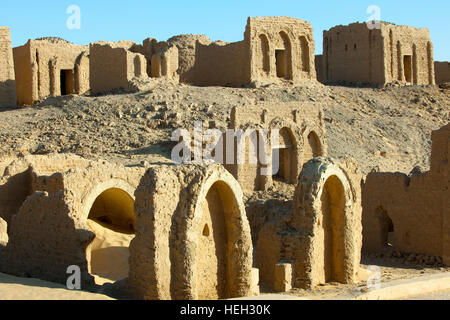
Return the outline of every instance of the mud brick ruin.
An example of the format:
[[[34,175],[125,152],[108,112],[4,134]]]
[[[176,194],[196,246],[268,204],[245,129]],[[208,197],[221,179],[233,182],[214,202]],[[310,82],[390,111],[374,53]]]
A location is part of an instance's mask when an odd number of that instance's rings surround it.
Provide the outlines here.
[[[435,69],[436,79],[436,84],[443,84],[449,82],[450,82],[450,63],[448,62],[441,62],[435,61],[434,65]]]
[[[432,139],[431,170],[427,172],[420,172],[413,170],[410,176],[399,173],[372,173],[368,175],[363,187],[363,226],[364,252],[381,252],[385,249],[390,247],[401,252],[418,253],[441,258],[447,266],[450,262],[450,246],[449,229],[450,206],[449,185],[450,169],[449,165],[450,153],[450,124],[432,133]]]
[[[418,29],[408,26],[399,26],[381,21],[381,29],[369,29],[365,23],[356,23],[345,26],[338,26],[324,32],[324,43],[322,61],[318,57],[322,72],[321,78],[325,82],[333,83],[340,82],[368,84],[375,86],[383,86],[389,83],[397,82],[403,84],[425,85],[435,83],[433,49],[429,31],[425,29]]]
[[[169,46],[166,42],[158,42],[154,39],[145,39],[142,46],[133,42],[127,41],[120,41],[119,43],[105,42],[92,43],[90,46],[90,76],[91,92],[94,94],[108,92],[115,89],[133,89],[132,79],[163,78],[178,81],[178,50],[174,45]]]
[[[294,197],[294,206],[292,211],[286,215],[279,215],[266,223],[260,230],[256,246],[256,264],[259,269],[261,282],[279,291],[288,290],[293,287],[302,288],[310,288],[330,282],[351,283],[357,282],[359,278],[359,268],[362,239],[360,186],[361,176],[355,163],[349,160],[342,164],[328,158],[319,158],[311,160],[304,165],[298,181]]]
[[[286,17],[258,17],[248,19],[243,41],[234,43],[227,43],[219,42],[208,44],[198,43],[196,47],[196,57],[194,67],[196,76],[193,83],[203,85],[214,85],[237,86],[246,85],[256,82],[266,82],[281,79],[289,80],[296,82],[303,80],[315,80],[314,55],[314,45],[313,30],[310,23],[297,19]]]
[[[16,105],[11,93],[16,90],[17,105],[31,105],[48,97],[70,94],[99,94],[117,90],[138,90],[139,83],[154,78],[194,85],[215,86],[256,86],[283,81],[297,84],[317,80],[324,83],[368,84],[377,87],[392,83],[407,85],[424,85],[448,82],[448,64],[434,62],[433,47],[428,30],[381,22],[381,29],[369,29],[365,23],[356,23],[345,26],[338,26],[324,32],[324,47],[322,55],[314,55],[315,45],[311,23],[302,20],[288,17],[256,17],[248,19],[243,41],[232,43],[220,41],[212,42],[204,35],[179,35],[162,42],[149,37],[140,44],[131,41],[109,42],[95,42],[87,46],[74,45],[62,39],[52,38],[28,41],[25,45],[13,49],[11,54],[9,29],[1,27],[2,51],[6,58],[2,60],[2,89],[0,96],[5,105]],[[11,72],[11,55],[13,55],[15,72]],[[17,82],[14,90],[14,77]]]
[[[357,283],[365,272],[360,266],[361,252],[382,252],[389,250],[433,256],[450,266],[449,193],[450,124],[432,134],[431,171],[422,173],[415,169],[411,175],[373,172],[363,176],[355,159],[329,159],[323,107],[312,100],[291,102],[252,101],[232,108],[227,120],[229,129],[251,133],[244,136],[244,162],[236,161],[240,143],[232,136],[232,155],[227,137],[222,135],[225,164],[146,164],[125,166],[101,160],[89,160],[70,154],[31,155],[11,155],[0,158],[0,272],[66,284],[68,267],[75,265],[81,268],[83,287],[94,288],[109,283],[122,294],[136,299],[219,299],[258,295],[261,285],[282,292],[295,288],[311,288],[330,282]],[[31,39],[23,46],[12,49],[8,27],[0,27],[0,106],[32,105],[50,96],[73,94],[103,94],[120,89],[137,90],[141,81],[166,81],[208,86],[258,86],[267,84],[300,85],[320,81],[325,83],[344,82],[383,86],[390,83],[426,85],[448,81],[448,63],[433,63],[433,48],[428,30],[382,23],[380,29],[369,30],[365,23],[339,26],[324,32],[324,54],[316,57],[311,23],[288,17],[258,17],[248,19],[243,41],[233,43],[213,42],[203,35],[180,35],[161,42],[149,37],[140,44],[129,41],[92,43],[88,46],[75,45],[58,38]],[[259,192],[279,191],[281,187],[292,189],[291,199],[243,202]],[[261,156],[260,146],[251,143],[252,131],[261,142],[263,132],[268,132],[265,156]],[[249,161],[252,150],[258,155],[255,162]],[[278,130],[278,142],[269,135]]]
[[[44,39],[40,40],[29,40],[24,46],[13,48],[17,93],[17,101],[19,105],[30,105],[47,97],[52,96],[58,96],[70,94],[83,94],[89,91],[89,60],[88,58],[89,48],[86,46],[75,45],[59,39]]]
[[[13,55],[11,44],[11,40],[9,28],[5,27],[0,27],[0,106],[16,106],[16,90]]]
[[[240,165],[239,160],[225,166],[239,182],[244,190],[249,191],[266,190],[273,185],[273,180],[279,180],[291,184],[296,184],[303,164],[314,157],[325,156],[327,152],[326,134],[322,107],[313,103],[260,103],[253,106],[249,105],[234,108],[230,116],[230,128],[236,130],[244,130],[252,129],[256,132],[260,129],[266,129],[268,133],[275,129],[279,130],[278,140],[278,146],[267,137],[272,148],[265,151],[267,155],[267,163],[263,163],[259,157],[257,163],[253,164],[248,161]],[[264,152],[260,150],[260,146],[250,145],[250,136],[246,138],[245,155],[247,160],[252,151],[257,153]],[[272,169],[274,155],[279,159],[278,168]],[[262,174],[262,168],[273,174]],[[237,140],[234,149],[236,155],[238,151]]]

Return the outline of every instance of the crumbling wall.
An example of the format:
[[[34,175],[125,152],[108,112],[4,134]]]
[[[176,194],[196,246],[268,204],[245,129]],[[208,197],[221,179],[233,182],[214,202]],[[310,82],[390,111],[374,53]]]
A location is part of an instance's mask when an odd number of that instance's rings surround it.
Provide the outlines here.
[[[19,105],[30,105],[49,96],[57,96],[71,94],[82,94],[89,83],[89,77],[84,68],[77,68],[77,61],[80,61],[82,55],[86,55],[88,50],[87,46],[75,45],[64,40],[54,41],[47,39],[40,40],[29,40],[24,46],[13,48],[17,90],[17,99]]]
[[[92,241],[98,236],[103,236],[103,232],[97,234],[98,229],[92,229],[87,223],[88,219],[97,220],[113,231],[123,233],[121,226],[126,226],[134,234],[134,222],[133,193],[145,169],[140,168],[129,168],[100,161],[89,161],[75,156],[56,155],[52,156],[30,156],[20,160],[29,165],[28,180],[23,185],[28,195],[17,210],[18,200],[10,209],[9,228],[8,232],[9,240],[5,250],[6,259],[1,262],[1,271],[21,276],[26,275],[46,280],[65,283],[67,276],[67,268],[73,264],[81,268],[83,285],[93,285],[95,273],[92,267],[95,251],[101,249],[104,256],[111,257],[111,250],[102,243],[100,248],[92,245]],[[124,217],[120,216],[120,210],[129,212],[133,215],[131,219],[129,214]],[[112,269],[116,260],[112,259],[106,267]],[[102,197],[105,192],[113,192],[112,196]],[[15,190],[10,188],[4,192],[10,192]],[[107,201],[97,205],[99,200]],[[96,205],[101,206],[100,210],[96,209]],[[127,202],[126,197],[132,200]],[[93,213],[101,213],[94,216]]]
[[[410,176],[399,173],[369,173],[363,186],[363,251],[368,252],[380,252],[391,249],[406,253],[424,254],[441,257],[448,257],[443,261],[448,264],[449,249],[448,242],[448,207],[446,203],[449,196],[448,181],[449,138],[450,124],[433,133],[432,138],[433,143],[431,159],[431,170],[424,173],[413,171]]]
[[[179,54],[178,50],[176,46],[168,46],[168,44],[164,42],[154,46],[153,52],[155,52],[151,57],[151,76],[158,78],[164,78],[177,81],[179,80],[178,70],[179,64]]]
[[[130,272],[128,287],[135,297],[142,299],[214,299],[253,295],[259,291],[252,267],[252,248],[250,230],[242,200],[242,192],[238,184],[231,175],[218,165],[206,167],[184,166],[161,166],[149,169],[136,192],[136,236],[131,245]]]
[[[116,89],[128,89],[130,81],[134,78],[144,78],[148,77],[147,72],[147,61],[144,55],[137,53],[131,51],[135,44],[128,41],[122,41],[118,43],[104,42],[91,43],[90,48],[90,80],[91,92],[94,94],[106,92]]]
[[[166,42],[177,47],[179,56],[178,67],[179,80],[183,83],[195,84],[196,80],[196,71],[194,66],[196,62],[197,45],[207,45],[210,43],[210,39],[204,35],[179,35],[171,38]]]
[[[9,28],[5,27],[0,27],[0,106],[16,106],[16,88],[13,56],[11,44],[11,39],[10,35]]]
[[[261,282],[273,288],[288,288],[292,287],[309,288],[329,282],[354,283],[358,281],[361,249],[361,208],[360,187],[361,175],[354,160],[349,159],[340,163],[328,158],[314,158],[305,164],[300,175],[294,198],[294,208],[292,212],[273,217],[260,231],[256,248],[256,264],[260,271]]]
[[[435,72],[435,76],[436,84],[444,84],[442,83],[450,82],[450,63],[448,62],[439,62],[437,60],[434,64]]]
[[[323,83],[325,82],[325,78],[324,71],[325,73],[324,66],[324,59],[323,55],[316,55],[315,58],[315,64],[317,79],[319,82]]]
[[[294,184],[301,170],[302,165],[312,158],[327,155],[327,149],[326,134],[322,108],[318,105],[313,103],[285,103],[280,107],[279,103],[259,103],[255,105],[248,105],[233,108],[230,116],[231,120],[230,128],[236,131],[240,129],[248,132],[259,131],[269,139],[266,144],[267,160],[259,156],[257,163],[252,163],[247,159],[253,149],[260,155],[260,146],[252,149],[250,145],[250,136],[246,139],[245,148],[246,159],[239,164],[237,160],[232,163],[227,163],[226,167],[237,179],[245,192],[251,192],[255,190],[265,190],[271,186],[274,179],[280,179],[288,183]],[[278,144],[270,140],[271,134],[275,129],[279,130],[278,139]],[[278,171],[273,162],[273,156],[278,157]],[[238,154],[238,143],[235,139],[234,154]],[[262,174],[263,167],[268,174]],[[226,147],[226,153],[230,150]],[[225,141],[225,145],[230,142]]]
[[[205,45],[197,42],[196,49],[196,54],[194,67],[196,75],[194,83],[198,85],[240,86],[250,82],[249,73],[248,74],[249,67],[248,44],[242,40],[241,42],[229,43],[216,42]]]

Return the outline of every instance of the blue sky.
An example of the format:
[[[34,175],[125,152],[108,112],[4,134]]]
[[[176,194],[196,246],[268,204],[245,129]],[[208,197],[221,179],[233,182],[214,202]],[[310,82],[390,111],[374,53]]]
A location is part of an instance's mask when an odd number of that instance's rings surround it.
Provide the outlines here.
[[[369,0],[344,0],[340,1],[324,0],[319,1],[287,0],[229,0],[225,1],[213,0],[127,0],[123,1],[83,0],[16,0],[12,1],[0,0],[0,25],[10,27],[14,47],[24,44],[27,40],[45,36],[57,36],[78,44],[85,44],[100,40],[114,41],[121,40],[131,40],[141,43],[144,38],[151,37],[164,41],[172,36],[185,33],[205,34],[213,40],[236,41],[242,40],[247,18],[251,16],[289,16],[306,20],[312,23],[315,32],[316,52],[322,52],[322,31],[337,25],[367,20],[370,15],[365,12],[370,5],[377,5],[381,10],[381,20],[430,29],[435,49],[435,60],[450,61],[450,43],[449,39],[450,23],[448,16],[450,9],[450,0]],[[66,26],[66,22],[70,15],[65,12],[70,5],[77,5],[81,11],[81,29],[69,30]]]

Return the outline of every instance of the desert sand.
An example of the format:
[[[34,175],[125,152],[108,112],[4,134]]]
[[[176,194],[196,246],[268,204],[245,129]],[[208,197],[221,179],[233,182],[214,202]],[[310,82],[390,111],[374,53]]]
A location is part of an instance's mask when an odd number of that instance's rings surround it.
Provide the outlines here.
[[[20,278],[0,273],[0,300],[114,300],[106,295],[96,294],[84,291],[75,291],[69,290],[62,285],[36,279],[24,278]]]

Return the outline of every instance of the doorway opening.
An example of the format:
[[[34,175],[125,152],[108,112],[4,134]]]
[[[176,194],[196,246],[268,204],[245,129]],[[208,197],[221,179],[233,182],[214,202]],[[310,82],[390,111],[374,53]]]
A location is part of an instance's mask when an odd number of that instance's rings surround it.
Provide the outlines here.
[[[67,95],[75,93],[74,88],[74,74],[73,70],[61,70],[60,73],[60,89],[61,95]]]
[[[323,222],[322,226],[324,234],[324,262],[323,279],[325,283],[336,282],[345,283],[345,274],[344,270],[345,256],[345,200],[345,194],[343,185],[337,176],[331,176],[326,182],[323,189],[321,199],[322,204]]]
[[[95,234],[95,238],[89,246],[88,251],[89,271],[96,279],[96,283],[100,284],[122,280],[128,277],[129,269],[128,261],[130,244],[135,235],[134,223],[135,225],[134,199],[126,192],[118,188],[111,188],[106,190],[97,197],[90,210],[87,223],[90,228]]]
[[[286,50],[277,50],[275,51],[276,57],[276,63],[277,77],[282,78],[286,78],[287,76],[287,63]]]
[[[410,55],[405,55],[404,58],[404,71],[405,81],[409,83],[413,82],[412,81],[412,56]]]

